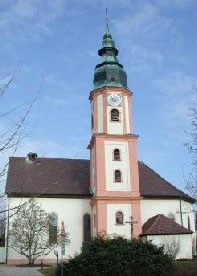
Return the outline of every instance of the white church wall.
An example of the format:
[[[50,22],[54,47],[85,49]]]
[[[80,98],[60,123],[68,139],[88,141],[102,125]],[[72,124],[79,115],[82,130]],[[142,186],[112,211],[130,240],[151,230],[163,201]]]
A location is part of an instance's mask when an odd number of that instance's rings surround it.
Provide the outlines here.
[[[123,236],[127,238],[130,238],[131,236],[131,228],[130,224],[126,223],[126,221],[130,221],[131,213],[131,204],[126,204],[107,204],[107,233],[110,235],[116,234],[117,235]],[[123,213],[124,217],[124,221],[123,225],[116,224],[116,212],[117,212],[120,211]]]
[[[97,97],[97,102],[98,118],[98,133],[103,133],[103,95],[101,94],[100,93]]]
[[[162,245],[164,245],[164,248],[168,246],[169,242],[173,242],[178,245],[179,243],[180,247],[180,248],[176,257],[176,259],[192,259],[192,239],[191,234],[184,234],[182,235],[151,235],[147,236],[147,240],[150,241],[152,241],[153,244],[161,246]]]
[[[110,141],[105,141],[105,159],[106,183],[106,187],[107,191],[131,191],[130,176],[129,158],[128,151],[128,142]],[[115,182],[114,176],[114,172],[116,169],[121,171],[122,175],[122,182],[118,183],[119,182]],[[113,158],[113,152],[116,148],[120,149],[121,157],[121,161],[114,161]]]
[[[6,253],[5,255],[6,250],[5,252],[5,247],[0,247],[0,263],[4,263],[5,261],[6,255],[5,257]]]
[[[142,225],[150,218],[158,214],[162,214],[168,217],[174,216],[176,222],[180,224],[181,224],[180,204],[180,200],[178,199],[142,199],[141,202],[141,213]],[[182,214],[183,222],[183,226],[188,229],[188,215],[190,219],[190,226],[192,231],[195,231],[194,215],[192,211],[192,204],[181,200]]]
[[[188,225],[188,215],[190,219],[190,226],[192,231],[195,231],[195,225],[194,214],[192,206],[192,204],[188,202],[182,200],[181,202],[182,208],[182,209],[183,225],[186,226]]]
[[[90,200],[88,199],[61,198],[37,198],[37,200],[41,205],[44,210],[49,213],[56,213],[58,216],[58,223],[59,229],[61,226],[61,222],[64,221],[65,227],[65,231],[69,233],[70,237],[70,244],[66,245],[66,253],[65,257],[73,256],[76,252],[80,252],[81,247],[83,240],[83,215],[86,213],[91,214]],[[10,198],[10,208],[11,208],[28,200],[27,198],[22,199],[18,198]],[[24,258],[11,249],[9,249],[9,259],[24,259]],[[50,254],[41,259],[57,259],[52,251]],[[10,221],[10,227],[12,224],[12,218]],[[60,255],[60,248],[57,248],[59,252]]]

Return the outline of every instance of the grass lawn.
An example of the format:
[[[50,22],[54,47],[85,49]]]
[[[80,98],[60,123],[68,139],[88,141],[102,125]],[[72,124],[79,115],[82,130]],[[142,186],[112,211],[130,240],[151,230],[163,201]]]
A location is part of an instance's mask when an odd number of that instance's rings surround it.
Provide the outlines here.
[[[195,258],[195,260],[179,261],[176,262],[176,271],[174,276],[197,276],[197,261]]]
[[[49,276],[55,276],[55,271],[56,267],[45,267],[43,271],[40,271],[44,274],[42,275]]]
[[[176,261],[176,265],[175,263],[176,268],[175,271],[171,276],[197,276],[197,260],[188,260],[186,261]],[[55,267],[47,267],[42,271],[43,275],[48,276],[55,276]]]

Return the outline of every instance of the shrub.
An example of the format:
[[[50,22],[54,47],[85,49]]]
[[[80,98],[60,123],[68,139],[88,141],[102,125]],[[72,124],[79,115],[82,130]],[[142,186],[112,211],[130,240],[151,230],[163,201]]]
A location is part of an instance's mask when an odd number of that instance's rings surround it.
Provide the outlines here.
[[[172,267],[172,259],[163,251],[163,247],[158,247],[149,242],[144,242],[141,240],[129,240],[118,237],[113,238],[107,237],[106,238],[98,237],[88,243],[84,243],[82,247],[82,252],[64,264],[64,276],[139,276],[149,276],[160,275],[164,271],[170,267]],[[57,270],[57,276],[60,276],[60,265]]]

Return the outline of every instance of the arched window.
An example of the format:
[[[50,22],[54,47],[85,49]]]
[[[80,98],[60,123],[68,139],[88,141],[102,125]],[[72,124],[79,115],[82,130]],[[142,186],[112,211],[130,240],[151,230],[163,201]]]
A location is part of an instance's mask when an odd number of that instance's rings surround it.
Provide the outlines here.
[[[111,112],[111,121],[120,121],[120,119],[119,116],[120,118],[119,110],[115,109],[112,109]]]
[[[54,213],[50,214],[49,215],[49,244],[52,244],[57,242],[57,215]]]
[[[116,161],[120,161],[120,150],[118,149],[114,149],[113,154],[113,159]]]
[[[84,213],[83,220],[83,238],[84,242],[89,242],[91,239],[91,227],[90,214],[86,213],[85,215]]]
[[[124,221],[124,217],[122,212],[118,211],[117,213],[116,211],[116,218],[115,216],[116,224],[122,225]]]
[[[121,182],[121,171],[119,170],[115,170],[115,175],[114,179],[115,177],[115,182]]]

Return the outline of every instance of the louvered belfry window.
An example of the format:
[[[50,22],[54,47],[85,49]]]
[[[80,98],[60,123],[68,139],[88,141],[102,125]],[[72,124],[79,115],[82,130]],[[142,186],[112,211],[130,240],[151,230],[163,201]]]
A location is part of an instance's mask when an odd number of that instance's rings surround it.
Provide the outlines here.
[[[112,109],[111,112],[111,121],[120,121],[120,114],[118,109]]]
[[[120,150],[118,149],[114,149],[114,153],[113,151],[114,155],[115,156],[113,156],[115,161],[120,161]]]
[[[121,171],[119,170],[115,170],[115,182],[121,182]]]

